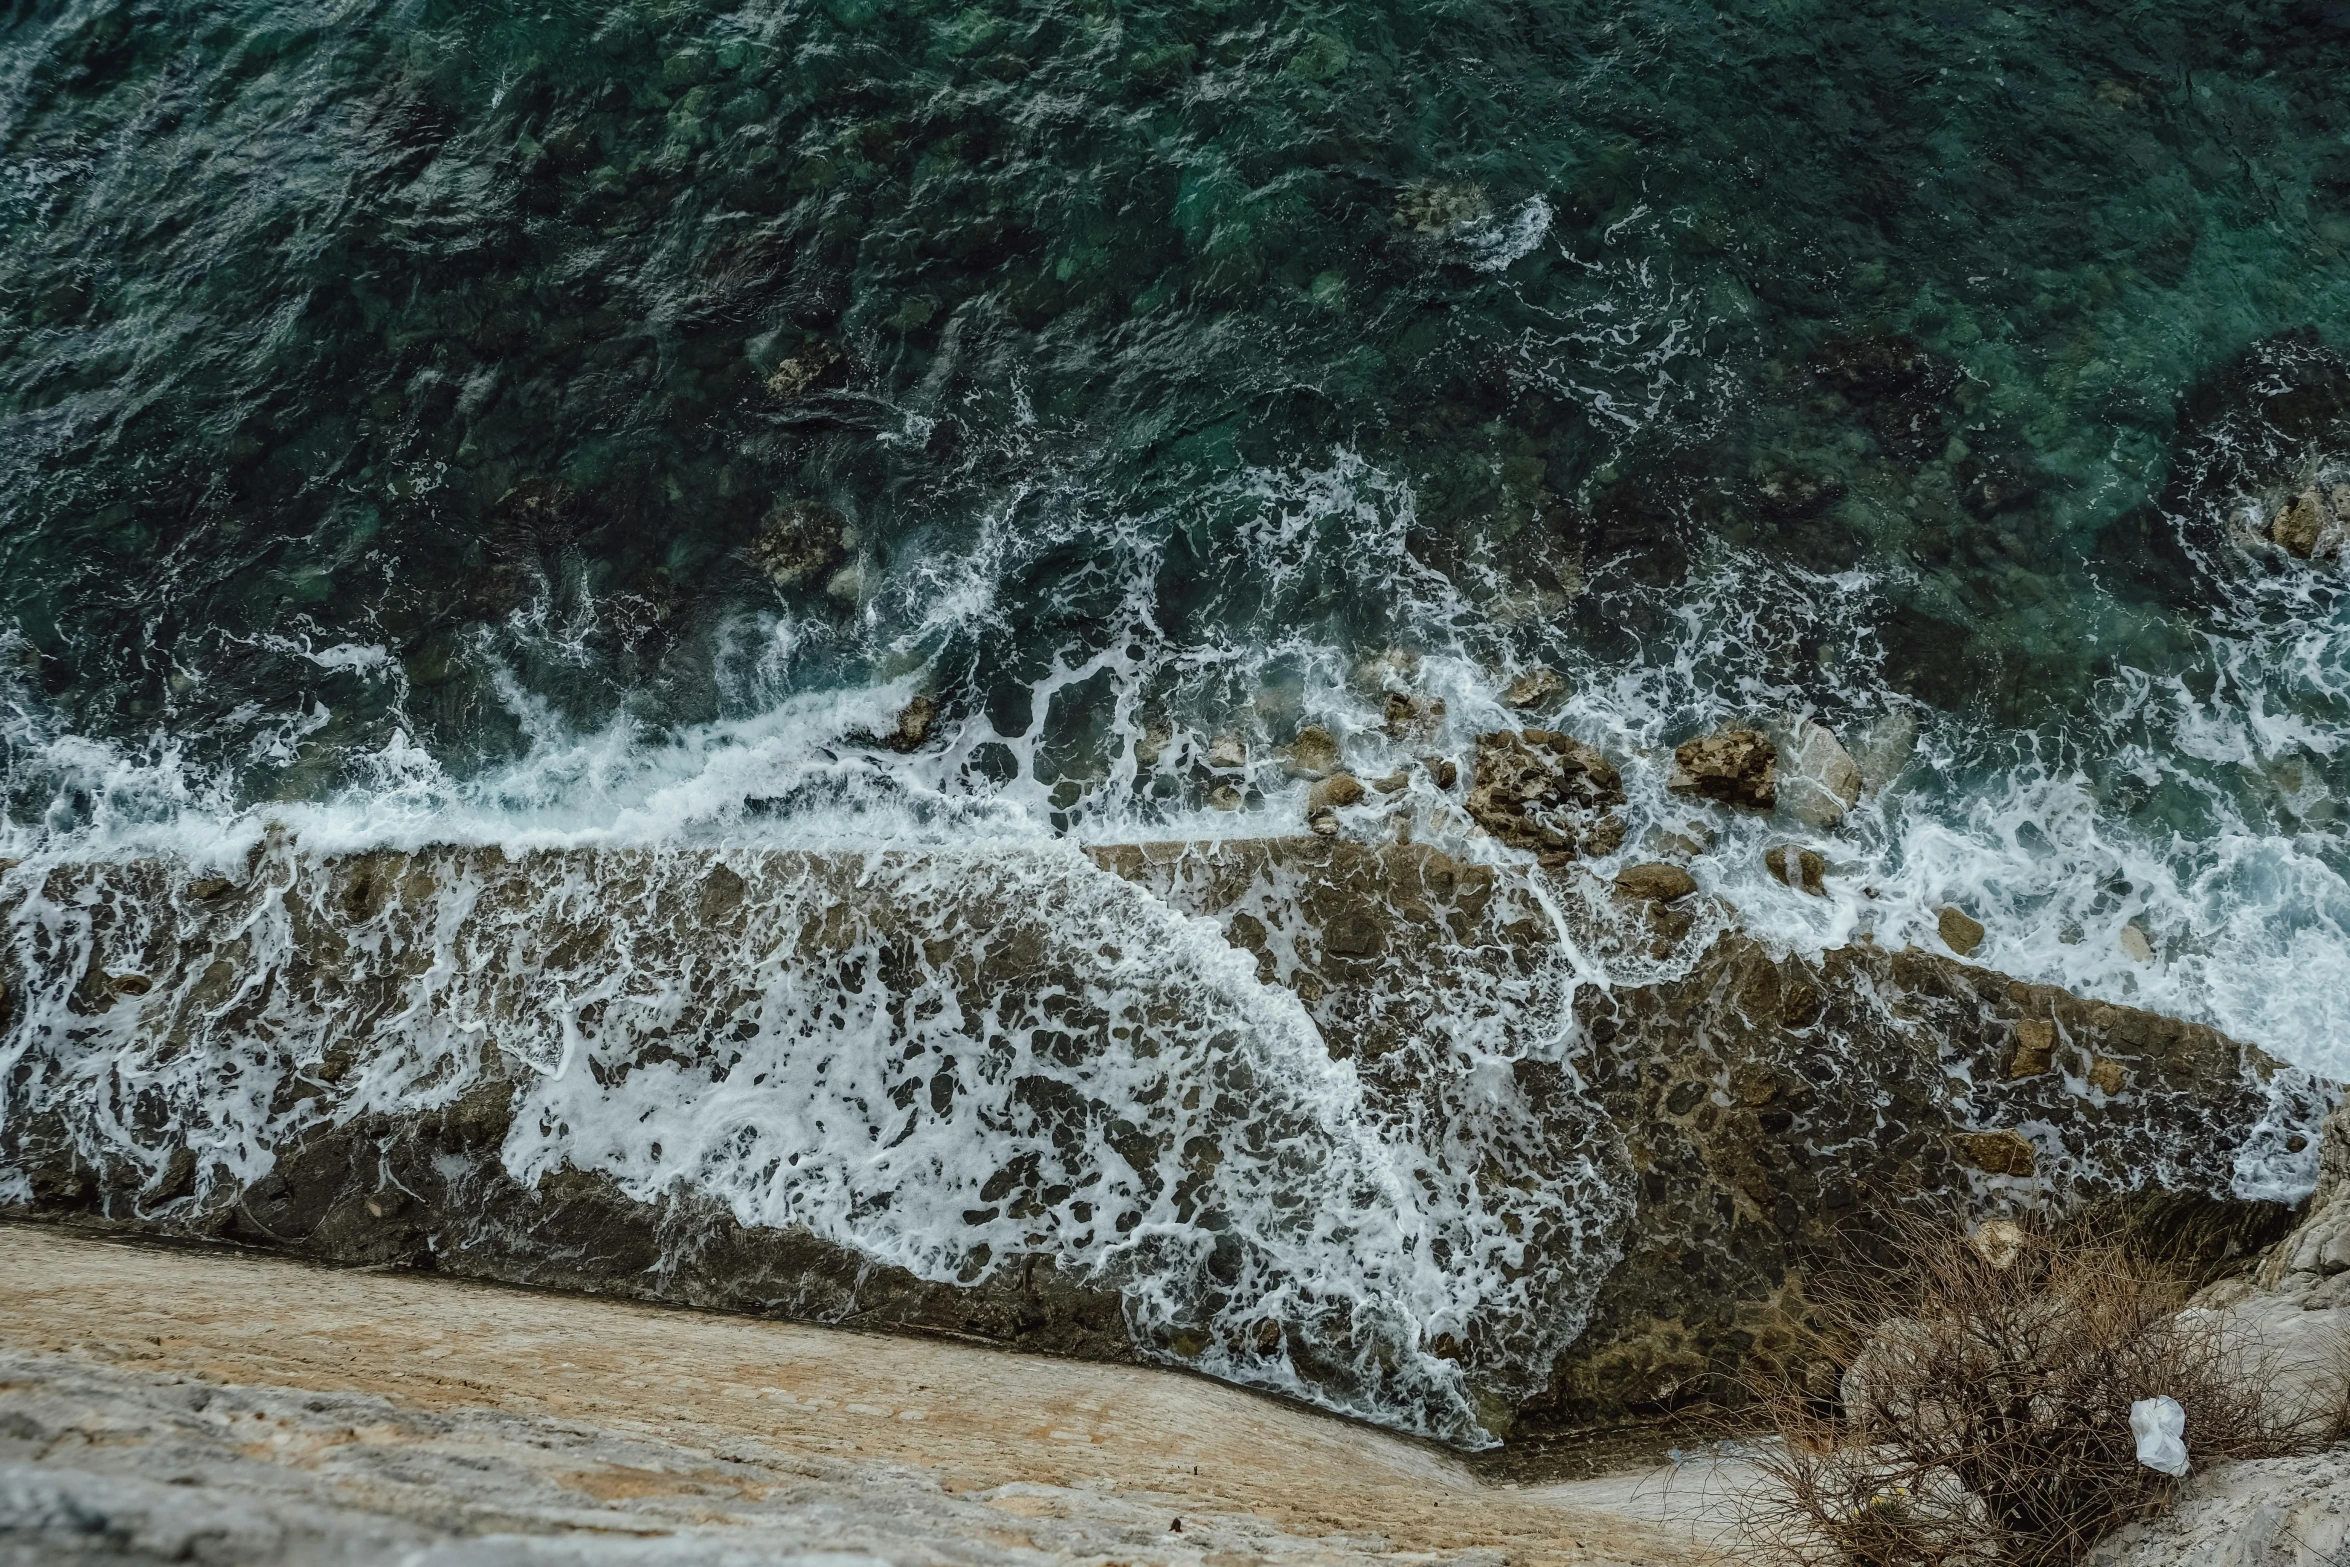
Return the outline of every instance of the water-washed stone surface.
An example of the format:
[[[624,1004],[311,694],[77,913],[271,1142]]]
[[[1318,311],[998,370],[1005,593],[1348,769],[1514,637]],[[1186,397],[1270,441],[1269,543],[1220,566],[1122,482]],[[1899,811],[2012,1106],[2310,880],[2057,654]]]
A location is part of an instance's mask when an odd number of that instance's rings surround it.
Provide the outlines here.
[[[1489,1426],[1618,1421],[1733,1392],[1739,1375],[1783,1350],[1808,1269],[1869,1239],[1871,1217],[1903,1202],[2105,1205],[2211,1274],[2284,1233],[2287,1204],[2234,1193],[2240,1158],[2311,1137],[2334,1091],[2213,1030],[2016,981],[1933,954],[1852,946],[1812,959],[1771,954],[1712,900],[1618,901],[1598,878],[1471,865],[1430,848],[1291,839],[1096,849],[1095,863],[1178,911],[1215,920],[1265,983],[1296,997],[1384,1124],[1428,1147],[1466,1133],[1504,1137],[1477,1180],[1581,1194],[1522,1237],[1526,1268],[1571,1256],[1591,1277],[1567,1302],[1583,1319],[1537,1386],[1483,1371],[1549,1355],[1537,1324],[1497,1313],[1436,1347],[1486,1378]],[[804,855],[705,865],[689,857],[444,850],[327,860],[273,884],[266,859],[239,885],[148,863],[49,870],[33,918],[18,887],[0,1157],[12,1213],[94,1226],[261,1244],[332,1262],[427,1265],[451,1273],[807,1319],[932,1330],[1107,1360],[1223,1352],[1144,1334],[1115,1284],[1041,1255],[978,1256],[967,1278],[929,1279],[794,1228],[758,1226],[684,1180],[649,1195],[592,1169],[513,1169],[517,1106],[548,1071],[652,1072],[726,1053],[741,1001],[715,973],[676,988],[665,1028],[611,1060],[573,1039],[534,1053],[528,1030],[584,954],[624,948],[632,968],[692,972],[702,931],[738,927],[764,876],[813,878],[855,908],[866,862]],[[860,936],[853,993],[889,1017],[971,998],[1053,993],[1073,962],[975,888],[958,925],[883,918],[880,951]],[[514,1032],[470,1046],[479,1066],[428,1108],[379,1109],[391,1064],[370,1052],[397,1009],[432,1005],[432,953],[472,952]],[[155,1066],[207,1049],[258,1067],[274,1101],[265,1165],[244,1174],[204,1161],[219,1124],[142,1095]],[[1155,1018],[1092,1013],[1070,1002],[1057,1047],[1081,1054]],[[1310,1366],[1316,1321],[1266,1321],[1243,1333]],[[533,922],[529,961],[489,933],[518,910]],[[791,938],[819,958],[847,927],[813,919]],[[551,913],[547,888],[621,886],[642,895],[581,897]],[[29,990],[70,995],[69,1023],[18,1004]],[[1012,1160],[988,1186],[1016,1208],[1029,1170]],[[95,1065],[74,1030],[112,1042]],[[57,910],[86,922],[85,940],[67,940]]]

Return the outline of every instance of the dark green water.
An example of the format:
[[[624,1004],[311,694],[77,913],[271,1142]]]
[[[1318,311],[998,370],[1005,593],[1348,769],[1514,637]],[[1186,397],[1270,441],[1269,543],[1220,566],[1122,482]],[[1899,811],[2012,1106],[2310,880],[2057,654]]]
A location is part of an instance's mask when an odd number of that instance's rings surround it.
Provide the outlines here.
[[[1926,759],[1839,846],[1919,911],[1962,891],[1992,910],[2009,966],[2142,995],[2329,1055],[2340,1005],[2281,1021],[2223,992],[2298,941],[2346,963],[2350,695],[2338,574],[2222,538],[2226,508],[2350,456],[2350,139],[2350,5],[994,4],[311,6],[273,3],[17,5],[0,31],[0,546],[16,676],[6,785],[19,838],[51,846],[310,803],[419,831],[519,814],[562,831],[804,825],[878,788],[934,829],[1171,830],[1200,810],[1211,780],[1161,756],[1227,728],[1273,746],[1310,717],[1367,727],[1346,668],[1389,645],[1426,650],[1466,734],[1507,672],[1541,658],[1575,676],[1570,728],[1640,751],[1742,712],[1814,709],[1846,729],[1899,710],[1923,721]],[[940,701],[945,753],[840,773],[837,747],[921,688]],[[2182,964],[2134,975],[2104,929],[2137,915]],[[1866,920],[1787,912],[1823,941]]]

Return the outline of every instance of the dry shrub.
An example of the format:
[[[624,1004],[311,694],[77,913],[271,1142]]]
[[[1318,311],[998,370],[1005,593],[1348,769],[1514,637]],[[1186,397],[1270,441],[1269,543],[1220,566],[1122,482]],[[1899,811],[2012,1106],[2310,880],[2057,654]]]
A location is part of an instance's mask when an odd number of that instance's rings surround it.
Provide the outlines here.
[[[2205,1312],[2179,1318],[2187,1287],[2112,1245],[2066,1236],[2042,1225],[1998,1219],[1971,1232],[1943,1219],[1897,1220],[1888,1263],[1853,1266],[1815,1286],[1805,1374],[1754,1388],[1782,1440],[1755,1453],[1763,1475],[1746,1520],[1760,1542],[1801,1567],[2053,1567],[2074,1562],[2120,1524],[2167,1507],[2176,1482],[2138,1464],[2128,1417],[2132,1401],[2167,1394],[2183,1405],[2192,1464],[2307,1451],[2322,1435],[2273,1415],[2262,1396],[2270,1376],[2256,1347],[2231,1341],[2226,1320]]]

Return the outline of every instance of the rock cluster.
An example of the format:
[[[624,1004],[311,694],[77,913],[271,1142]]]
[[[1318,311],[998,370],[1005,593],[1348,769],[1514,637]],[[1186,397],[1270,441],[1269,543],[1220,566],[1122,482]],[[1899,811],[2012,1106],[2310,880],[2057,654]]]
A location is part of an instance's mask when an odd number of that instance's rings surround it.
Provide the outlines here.
[[[1758,730],[1732,728],[1688,741],[1676,749],[1668,787],[1672,792],[1697,796],[1740,807],[1763,810],[1775,809],[1778,799],[1778,763],[1776,750],[1767,736]]]
[[[1624,828],[1620,817],[1611,814],[1626,798],[1615,766],[1593,748],[1560,732],[1531,729],[1488,733],[1478,738],[1467,811],[1478,824],[1509,847],[1536,851],[1549,864],[1561,864],[1575,855],[1606,854],[1621,844]]]

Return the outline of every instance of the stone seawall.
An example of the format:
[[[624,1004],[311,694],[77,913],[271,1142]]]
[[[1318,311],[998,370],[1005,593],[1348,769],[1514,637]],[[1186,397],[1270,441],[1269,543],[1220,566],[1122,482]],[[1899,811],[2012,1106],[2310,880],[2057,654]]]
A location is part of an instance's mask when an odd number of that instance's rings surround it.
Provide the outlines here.
[[[313,859],[273,845],[236,881],[151,861],[9,871],[0,1075],[0,1211],[776,1316],[953,1333],[1097,1359],[1164,1359],[1379,1418],[1426,1406],[1425,1429],[1463,1441],[1533,1423],[1616,1421],[1723,1394],[1781,1349],[1808,1270],[1866,1238],[1893,1203],[2103,1205],[2210,1274],[2283,1233],[2287,1204],[2238,1194],[2239,1161],[2311,1138],[2335,1091],[2209,1029],[2025,984],[1936,955],[1853,946],[1811,960],[1769,952],[1706,899],[1628,899],[1589,877],[1470,865],[1432,849],[1308,839],[1115,847],[1021,863],[929,856],[448,849]]]

